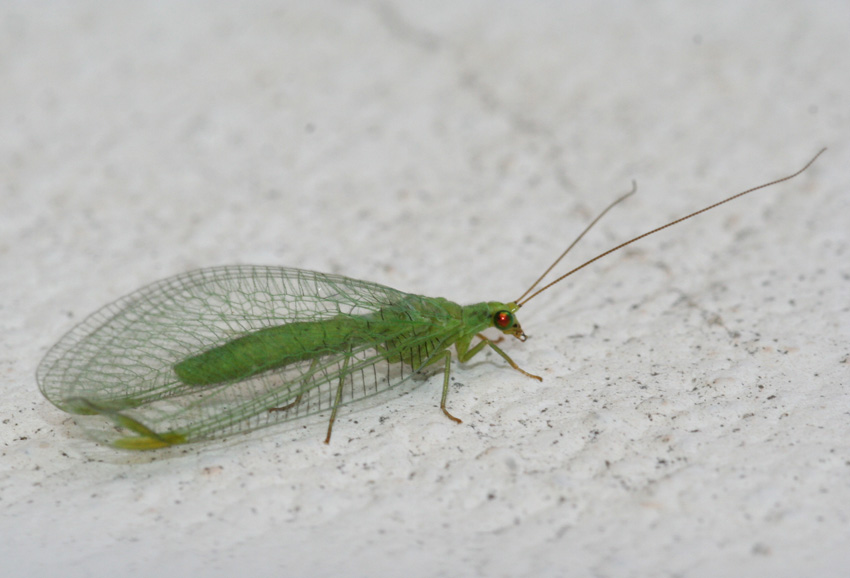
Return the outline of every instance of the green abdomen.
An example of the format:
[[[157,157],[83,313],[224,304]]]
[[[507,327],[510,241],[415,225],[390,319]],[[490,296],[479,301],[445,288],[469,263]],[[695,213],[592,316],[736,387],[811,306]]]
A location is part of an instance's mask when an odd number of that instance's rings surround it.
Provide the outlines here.
[[[261,329],[194,356],[185,359],[174,366],[175,373],[182,382],[189,385],[209,385],[243,379],[296,362],[314,358],[346,348],[361,340],[366,322],[364,318],[339,316],[327,320],[312,322],[297,322]]]

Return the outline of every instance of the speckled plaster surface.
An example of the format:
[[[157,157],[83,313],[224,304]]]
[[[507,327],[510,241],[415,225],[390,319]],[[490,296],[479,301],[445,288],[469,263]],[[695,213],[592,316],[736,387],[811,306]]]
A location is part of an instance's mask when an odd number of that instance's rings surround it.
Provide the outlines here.
[[[66,3],[4,2],[0,7],[0,561],[17,576],[680,576],[842,576],[850,563],[850,182],[850,79],[842,59],[850,50],[850,8],[843,2],[721,2],[689,7],[667,2],[245,2],[87,2]],[[512,371],[492,353],[454,370],[449,406],[465,423],[456,426],[438,411],[440,379],[343,412],[328,447],[321,417],[216,443],[131,455],[95,445],[40,395],[33,375],[39,359],[62,334],[98,307],[154,280],[197,267],[234,263],[276,264],[333,272],[461,302],[515,298],[599,209],[637,179],[641,192],[611,214],[575,253],[573,263],[720,197],[795,171],[823,145],[831,148],[807,174],[635,245],[576,276],[520,311],[529,341],[504,344],[518,364],[545,377],[541,384]]]

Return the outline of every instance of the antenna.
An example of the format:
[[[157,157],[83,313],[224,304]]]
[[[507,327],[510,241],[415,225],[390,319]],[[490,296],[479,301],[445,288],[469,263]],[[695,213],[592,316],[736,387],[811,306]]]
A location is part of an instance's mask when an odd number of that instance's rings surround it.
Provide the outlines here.
[[[722,205],[733,200],[748,194],[789,180],[799,175],[808,169],[827,148],[823,148],[818,152],[800,169],[792,174],[746,190],[699,210],[635,237],[608,250],[587,261],[539,289],[526,297],[531,290],[538,285],[540,281],[586,233],[596,222],[612,208],[627,197],[634,193],[636,186],[633,181],[633,187],[631,192],[620,198],[610,205],[591,223],[547,270],[516,302],[518,308],[548,289],[592,263],[633,243],[639,240]]]
[[[567,248],[546,270],[515,302],[519,302],[539,284],[548,274],[577,244],[594,225],[612,208],[632,195],[637,191],[637,183],[633,179],[632,184],[632,189],[627,193],[623,195],[607,206],[575,239]]]

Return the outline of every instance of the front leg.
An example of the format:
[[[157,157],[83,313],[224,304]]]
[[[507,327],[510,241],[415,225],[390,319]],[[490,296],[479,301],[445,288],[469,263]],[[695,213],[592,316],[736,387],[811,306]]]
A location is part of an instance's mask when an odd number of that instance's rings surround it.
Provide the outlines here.
[[[496,345],[496,341],[492,340],[481,334],[476,334],[482,340],[470,349],[469,346],[472,338],[460,339],[455,344],[459,361],[464,362],[468,361],[482,350],[485,346],[489,346],[511,365],[515,369],[520,372],[529,377],[542,381],[541,377],[527,372],[522,369],[502,350]],[[450,350],[446,350],[429,360],[425,365],[426,366],[438,363],[444,360],[444,380],[442,392],[440,408],[447,417],[459,424],[463,421],[454,416],[447,410],[446,405],[450,382],[451,358]]]
[[[521,368],[500,348],[495,344],[502,339],[494,341],[479,333],[477,336],[482,340],[469,350],[469,345],[472,339],[458,340],[455,345],[458,355],[459,362],[466,362],[480,352],[486,346],[490,347],[504,359],[509,363],[511,367],[529,377],[542,381],[542,377],[527,372]]]

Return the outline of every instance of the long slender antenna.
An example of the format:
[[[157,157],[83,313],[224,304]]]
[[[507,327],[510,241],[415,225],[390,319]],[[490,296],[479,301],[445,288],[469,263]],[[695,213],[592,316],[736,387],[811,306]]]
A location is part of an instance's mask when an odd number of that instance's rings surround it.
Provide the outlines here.
[[[614,201],[610,204],[600,213],[593,220],[575,239],[566,249],[526,291],[520,296],[516,302],[520,301],[538,285],[548,274],[577,244],[594,225],[608,212],[615,206],[635,193],[637,189],[637,183],[633,179],[631,190]]]
[[[823,148],[800,169],[792,174],[746,190],[699,210],[635,237],[608,250],[587,261],[539,289],[526,298],[527,291],[521,298],[516,301],[517,306],[520,307],[535,297],[561,281],[594,262],[639,240],[712,209],[745,195],[789,180],[799,175],[808,169],[827,148]],[[622,198],[611,205],[617,204]]]

